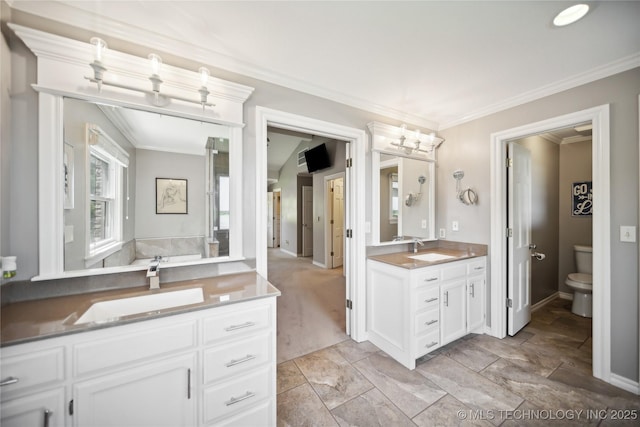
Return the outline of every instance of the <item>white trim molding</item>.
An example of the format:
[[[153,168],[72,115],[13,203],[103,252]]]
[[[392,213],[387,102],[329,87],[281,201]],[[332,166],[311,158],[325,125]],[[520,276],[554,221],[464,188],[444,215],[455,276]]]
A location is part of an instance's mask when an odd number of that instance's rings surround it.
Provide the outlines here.
[[[352,160],[353,165],[345,170],[345,192],[347,196],[345,202],[345,229],[352,229],[352,238],[346,239],[345,257],[346,295],[353,303],[350,318],[347,318],[347,332],[355,340],[359,342],[366,339],[366,311],[365,307],[366,295],[366,253],[364,224],[366,207],[365,196],[366,189],[365,170],[366,166],[365,151],[368,144],[368,136],[364,130],[353,128],[290,113],[258,106],[255,111],[256,157],[256,271],[264,277],[268,278],[267,257],[267,228],[266,224],[267,214],[266,210],[267,174],[267,127],[271,126],[349,142],[346,153]]]
[[[507,250],[505,231],[507,227],[506,214],[506,174],[505,161],[506,145],[508,141],[588,121],[593,123],[592,163],[594,203],[593,224],[593,375],[611,384],[611,303],[610,214],[610,149],[609,104],[588,109],[494,133],[490,135],[491,155],[491,282],[491,327],[490,334],[499,338],[505,337],[507,316],[505,307],[507,276],[505,265]]]

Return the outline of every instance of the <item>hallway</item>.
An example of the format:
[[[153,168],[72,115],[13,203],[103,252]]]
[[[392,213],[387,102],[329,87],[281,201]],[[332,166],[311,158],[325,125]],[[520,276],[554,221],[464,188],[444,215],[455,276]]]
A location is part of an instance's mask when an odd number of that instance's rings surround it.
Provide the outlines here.
[[[342,268],[324,269],[313,265],[310,257],[294,257],[275,248],[269,248],[268,253],[268,280],[283,293],[277,300],[277,362],[280,363],[333,345],[348,339],[345,333],[345,279],[342,273]]]

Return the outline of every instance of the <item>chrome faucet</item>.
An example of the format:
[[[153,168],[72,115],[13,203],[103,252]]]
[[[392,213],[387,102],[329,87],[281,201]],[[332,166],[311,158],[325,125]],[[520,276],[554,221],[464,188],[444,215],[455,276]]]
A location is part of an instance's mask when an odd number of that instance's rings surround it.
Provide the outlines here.
[[[159,281],[160,277],[160,264],[162,257],[160,256],[155,256],[151,262],[148,268],[146,277],[150,278],[150,289],[159,289],[160,287]]]
[[[413,252],[416,253],[418,252],[418,245],[423,246],[424,246],[424,244],[421,240],[417,238],[413,238]]]

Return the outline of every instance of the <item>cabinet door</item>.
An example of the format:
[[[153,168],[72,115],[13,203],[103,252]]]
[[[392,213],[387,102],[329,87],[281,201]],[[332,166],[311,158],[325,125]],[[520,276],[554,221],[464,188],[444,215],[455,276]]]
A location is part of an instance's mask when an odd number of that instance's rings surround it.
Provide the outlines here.
[[[64,388],[60,388],[54,390],[30,395],[8,401],[2,403],[2,407],[0,419],[0,424],[4,427],[63,427],[65,423],[64,400]]]
[[[196,355],[185,355],[114,373],[79,383],[74,386],[75,412],[73,418],[75,426],[112,427],[132,426],[141,427],[145,426],[154,427],[161,426],[174,427],[195,425],[195,398],[192,388]]]
[[[484,316],[485,300],[484,296],[485,280],[484,276],[479,276],[468,279],[467,286],[467,332],[477,331],[475,330],[481,331],[484,325]]]
[[[467,330],[466,325],[466,309],[465,305],[466,297],[466,281],[464,279],[441,285],[440,289],[441,297],[440,299],[441,303],[440,315],[441,319],[441,344],[443,345],[465,335]]]

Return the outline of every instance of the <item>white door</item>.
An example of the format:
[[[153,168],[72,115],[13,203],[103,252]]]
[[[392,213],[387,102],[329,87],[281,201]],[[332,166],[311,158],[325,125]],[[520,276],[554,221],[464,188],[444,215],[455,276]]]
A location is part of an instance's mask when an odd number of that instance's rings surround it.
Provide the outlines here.
[[[278,191],[274,191],[274,220],[273,224],[274,242],[274,247],[280,247],[281,243],[280,242],[280,236],[281,234],[280,230],[281,200],[281,193],[279,189]]]
[[[313,186],[303,186],[302,191],[302,256],[313,256]]]
[[[0,424],[4,427],[45,426],[54,427],[63,427],[65,424],[65,397],[64,388],[59,388],[53,390],[29,395],[19,398],[3,402],[0,417]]]
[[[343,178],[339,178],[332,181],[333,189],[332,196],[332,269],[343,265],[344,228],[344,183]]]
[[[508,230],[509,228],[507,273],[508,281],[507,290],[508,306],[507,310],[508,334],[513,336],[531,320],[531,304],[530,300],[531,288],[531,258],[530,254],[531,220],[531,156],[529,150],[511,141],[508,145],[508,157],[512,159],[508,172]]]
[[[274,247],[274,222],[275,218],[274,213],[274,192],[267,192],[267,219],[266,224],[267,222],[267,247],[271,248]]]

